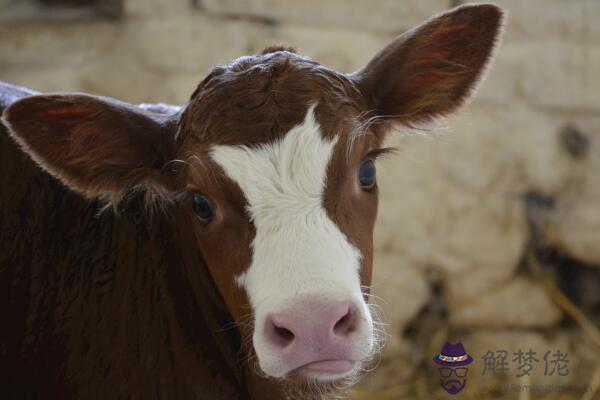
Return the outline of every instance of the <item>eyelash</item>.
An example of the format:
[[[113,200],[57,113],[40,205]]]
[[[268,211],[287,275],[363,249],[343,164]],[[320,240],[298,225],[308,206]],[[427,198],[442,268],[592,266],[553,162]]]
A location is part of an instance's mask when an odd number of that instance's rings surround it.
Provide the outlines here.
[[[372,159],[375,161],[379,159],[384,158],[390,155],[397,153],[399,149],[394,147],[385,147],[387,148],[383,148],[375,149],[370,151],[365,155],[364,159]]]

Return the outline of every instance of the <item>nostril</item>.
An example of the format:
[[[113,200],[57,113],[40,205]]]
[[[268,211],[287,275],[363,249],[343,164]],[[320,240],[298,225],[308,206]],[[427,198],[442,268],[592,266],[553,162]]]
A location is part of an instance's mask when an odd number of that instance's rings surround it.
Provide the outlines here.
[[[284,347],[285,347],[293,341],[295,336],[294,335],[289,329],[282,327],[275,326],[275,336],[277,337],[278,343]]]
[[[284,348],[291,344],[294,341],[295,337],[294,333],[289,329],[282,325],[276,323],[273,319],[269,318],[267,321],[267,335],[271,342],[281,348]]]
[[[333,328],[334,334],[338,336],[344,336],[350,334],[354,328],[356,320],[355,313],[352,308],[353,307],[348,307],[347,311],[335,324]]]

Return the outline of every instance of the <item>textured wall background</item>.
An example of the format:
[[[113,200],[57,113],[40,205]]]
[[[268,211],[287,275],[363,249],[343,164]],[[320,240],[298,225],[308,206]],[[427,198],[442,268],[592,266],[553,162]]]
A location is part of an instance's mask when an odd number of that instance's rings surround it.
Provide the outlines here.
[[[462,340],[476,359],[488,349],[534,348],[541,352],[558,348],[569,352],[571,373],[566,377],[533,376],[530,383],[585,383],[600,379],[598,332],[592,326],[583,331],[566,312],[557,290],[565,291],[575,306],[597,322],[600,301],[600,23],[600,0],[495,0],[510,12],[507,32],[496,61],[474,102],[459,115],[431,133],[399,132],[394,140],[401,152],[380,165],[381,206],[376,235],[375,293],[386,301],[380,301],[390,336],[380,370],[365,382],[363,390],[394,390],[398,396],[436,395],[435,388],[418,382],[432,378],[429,360],[446,339]],[[436,13],[463,2],[443,0],[309,0],[300,2],[291,0],[125,0],[123,14],[116,20],[100,16],[96,11],[41,7],[33,1],[0,0],[0,79],[44,91],[85,91],[130,101],[184,103],[196,85],[213,66],[276,43],[290,45],[318,61],[344,72],[355,71],[396,35]],[[471,392],[485,379],[469,384]]]

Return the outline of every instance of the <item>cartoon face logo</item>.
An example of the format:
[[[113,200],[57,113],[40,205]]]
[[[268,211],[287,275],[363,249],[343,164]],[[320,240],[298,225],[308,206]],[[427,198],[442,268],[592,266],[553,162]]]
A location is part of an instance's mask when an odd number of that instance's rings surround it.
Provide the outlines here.
[[[454,395],[460,392],[466,386],[468,370],[466,366],[472,363],[473,359],[466,352],[462,343],[451,344],[448,341],[443,347],[441,352],[432,359],[438,365],[438,369],[440,376],[441,385],[449,394]]]

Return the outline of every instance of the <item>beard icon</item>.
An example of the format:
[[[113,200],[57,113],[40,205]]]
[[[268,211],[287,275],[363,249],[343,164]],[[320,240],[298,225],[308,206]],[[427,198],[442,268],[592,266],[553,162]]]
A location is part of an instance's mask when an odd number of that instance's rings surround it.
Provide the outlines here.
[[[452,344],[447,342],[440,353],[432,359],[438,366],[438,371],[440,375],[440,382],[443,389],[453,396],[463,390],[466,385],[468,370],[467,366],[473,362],[473,358],[467,354],[462,343]]]
[[[464,367],[439,367],[438,370],[440,374],[441,380],[440,380],[442,388],[447,392],[452,395],[459,393],[465,386],[467,381],[468,368]]]

